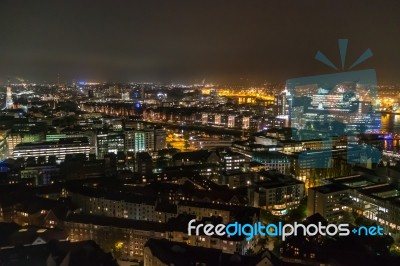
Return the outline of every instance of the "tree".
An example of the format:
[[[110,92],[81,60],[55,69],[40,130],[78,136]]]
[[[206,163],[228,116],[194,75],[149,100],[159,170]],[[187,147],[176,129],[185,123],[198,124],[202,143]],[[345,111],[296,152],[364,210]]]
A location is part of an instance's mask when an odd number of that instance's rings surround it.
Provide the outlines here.
[[[120,258],[122,256],[124,243],[121,241],[119,241],[115,243],[113,248],[112,249],[112,253],[115,259],[116,258]]]

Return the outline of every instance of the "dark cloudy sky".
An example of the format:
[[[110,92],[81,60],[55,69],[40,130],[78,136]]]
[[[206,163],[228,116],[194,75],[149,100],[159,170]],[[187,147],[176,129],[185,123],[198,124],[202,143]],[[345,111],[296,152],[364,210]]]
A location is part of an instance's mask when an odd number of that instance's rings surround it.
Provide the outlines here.
[[[339,65],[338,38],[349,38],[347,65],[351,64],[367,47],[372,49],[374,56],[356,69],[376,68],[379,82],[400,82],[400,0],[338,0],[334,1],[278,0],[243,1],[231,0],[145,0],[141,1],[123,0],[0,0],[0,84],[8,77],[14,79],[18,77],[34,81],[56,81],[58,72],[64,81],[79,80],[141,81],[146,80],[200,80],[204,78],[215,81],[237,80],[241,77],[262,80],[280,81],[299,76],[335,72],[312,58],[320,50]]]

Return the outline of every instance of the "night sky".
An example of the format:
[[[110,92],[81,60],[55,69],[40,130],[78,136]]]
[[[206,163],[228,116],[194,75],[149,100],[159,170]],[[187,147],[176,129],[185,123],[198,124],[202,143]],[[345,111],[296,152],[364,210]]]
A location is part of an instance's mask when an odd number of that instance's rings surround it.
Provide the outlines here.
[[[107,1],[95,0],[24,0],[0,0],[0,84],[9,77],[15,81],[17,77],[37,82],[56,82],[59,72],[61,81],[70,82],[74,79],[92,81],[198,81],[233,82],[241,78],[249,80],[282,82],[289,78],[334,72],[336,71],[315,60],[314,55],[320,49],[336,64],[341,65],[337,43],[338,38],[349,38],[347,66],[351,65],[367,48],[371,48],[375,56],[355,69],[376,68],[379,83],[400,82],[400,0],[361,0],[311,1],[283,0],[243,1],[229,0],[224,1],[156,0],[130,1],[112,0]]]

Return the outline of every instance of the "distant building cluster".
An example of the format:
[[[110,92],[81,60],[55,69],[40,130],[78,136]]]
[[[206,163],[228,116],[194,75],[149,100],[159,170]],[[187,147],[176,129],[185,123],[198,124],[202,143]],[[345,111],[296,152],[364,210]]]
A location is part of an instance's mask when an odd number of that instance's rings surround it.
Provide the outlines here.
[[[340,265],[343,260],[354,262],[362,249],[368,255],[359,262],[377,261],[379,265],[395,265],[399,261],[390,255],[390,246],[397,243],[400,232],[399,200],[400,196],[400,163],[395,151],[388,151],[388,141],[396,141],[396,136],[372,131],[373,124],[378,121],[370,99],[366,99],[362,93],[347,95],[343,87],[335,87],[335,93],[310,85],[297,87],[297,94],[282,85],[265,84],[262,88],[225,87],[207,84],[184,85],[180,84],[114,84],[77,82],[69,85],[11,85],[6,88],[0,113],[0,265],[11,258],[18,265],[282,265]],[[203,229],[196,235],[188,233],[188,222],[194,219],[199,224],[259,223],[296,222],[304,224],[348,223],[352,226],[375,224],[382,226],[386,235],[375,239],[332,236],[292,236],[282,241],[258,235],[248,241],[245,236],[210,235]],[[334,123],[335,112],[342,112],[345,128]],[[339,127],[350,134],[336,134]]]

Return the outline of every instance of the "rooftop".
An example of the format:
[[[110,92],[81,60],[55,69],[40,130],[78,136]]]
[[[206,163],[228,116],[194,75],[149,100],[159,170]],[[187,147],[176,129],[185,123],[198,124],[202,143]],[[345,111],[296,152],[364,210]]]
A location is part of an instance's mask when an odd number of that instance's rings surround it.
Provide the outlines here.
[[[83,144],[89,144],[89,141],[87,137],[79,137],[77,138],[66,138],[62,139],[62,138],[57,141],[37,142],[21,143],[17,145],[16,144],[16,148],[25,148],[41,146],[63,145]]]
[[[50,243],[34,245],[13,247],[13,248],[0,249],[0,263],[7,262],[7,265],[51,265],[80,266],[93,265],[114,266],[118,265],[110,254],[106,253],[93,241],[72,242],[66,241],[51,241]]]
[[[309,190],[314,190],[320,193],[325,194],[333,193],[341,191],[344,191],[348,189],[348,187],[344,185],[340,184],[332,183],[334,184],[330,184],[316,187],[309,188]]]
[[[222,250],[216,249],[193,246],[177,242],[170,241],[163,239],[149,239],[145,246],[150,249],[152,254],[165,264],[178,266],[195,265],[209,265],[230,266],[258,265],[262,260],[266,260],[271,263],[265,265],[274,265],[278,261],[271,253],[267,251],[258,255],[246,256],[235,254],[231,254],[223,253]]]
[[[71,214],[66,217],[65,222],[87,224],[102,226],[107,226],[121,228],[131,228],[137,230],[165,232],[166,228],[166,225],[162,223],[147,221],[122,218],[110,217],[97,215],[75,214]]]

